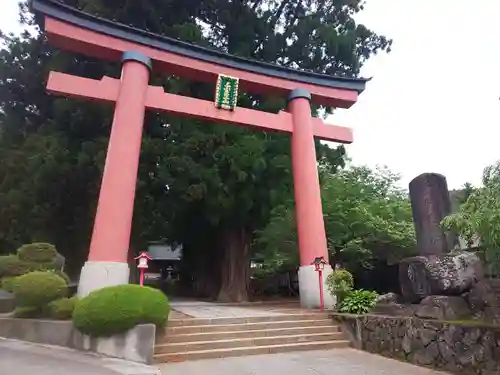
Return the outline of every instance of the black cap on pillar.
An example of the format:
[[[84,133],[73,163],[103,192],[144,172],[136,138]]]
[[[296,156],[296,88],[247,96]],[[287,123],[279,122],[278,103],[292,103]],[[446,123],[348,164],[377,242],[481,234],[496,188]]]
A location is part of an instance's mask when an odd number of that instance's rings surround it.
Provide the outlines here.
[[[127,61],[135,61],[141,63],[147,67],[148,67],[149,71],[152,71],[152,63],[151,59],[147,56],[140,52],[134,51],[127,51],[123,53],[121,60],[122,64]]]
[[[310,101],[311,101],[311,95],[308,90],[302,88],[298,88],[291,91],[287,98],[287,103],[289,103],[295,99],[302,98],[304,98]]]

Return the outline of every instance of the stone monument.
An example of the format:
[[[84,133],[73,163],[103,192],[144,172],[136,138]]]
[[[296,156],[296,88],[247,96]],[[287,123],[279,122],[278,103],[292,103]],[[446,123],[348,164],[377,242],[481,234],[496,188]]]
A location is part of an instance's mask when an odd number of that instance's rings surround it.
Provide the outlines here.
[[[455,318],[465,315],[468,311],[461,296],[470,291],[477,282],[483,279],[482,263],[476,254],[466,251],[458,251],[450,252],[454,245],[454,236],[445,232],[440,224],[444,217],[451,213],[451,204],[445,176],[432,173],[425,173],[411,181],[409,187],[417,242],[418,256],[405,259],[400,263],[399,272],[399,278],[404,301],[412,303],[421,303],[422,308],[417,310],[416,315],[428,318],[432,317],[441,318]]]
[[[409,185],[409,192],[411,203],[418,251],[419,255],[435,255],[448,253],[453,247],[456,239],[451,233],[446,233],[441,229],[440,222],[451,213],[451,203],[446,178],[440,174],[432,173],[425,173],[418,176],[411,181]]]

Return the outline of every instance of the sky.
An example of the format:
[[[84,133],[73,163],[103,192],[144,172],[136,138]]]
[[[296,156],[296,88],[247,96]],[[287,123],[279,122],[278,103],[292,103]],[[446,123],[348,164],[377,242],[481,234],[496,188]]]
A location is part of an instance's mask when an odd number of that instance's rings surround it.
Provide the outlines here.
[[[353,164],[370,166],[383,165],[402,175],[401,185],[406,188],[410,180],[423,172],[436,172],[446,176],[449,188],[458,188],[467,182],[480,185],[482,169],[500,159],[500,31],[500,2],[495,0],[367,0],[365,10],[356,19],[378,33],[393,38],[392,52],[381,54],[369,60],[361,72],[364,77],[373,77],[355,105],[349,109],[337,111],[326,121],[354,128],[354,143],[347,148]],[[1,0],[0,30],[17,32],[21,30],[17,20],[17,0]]]

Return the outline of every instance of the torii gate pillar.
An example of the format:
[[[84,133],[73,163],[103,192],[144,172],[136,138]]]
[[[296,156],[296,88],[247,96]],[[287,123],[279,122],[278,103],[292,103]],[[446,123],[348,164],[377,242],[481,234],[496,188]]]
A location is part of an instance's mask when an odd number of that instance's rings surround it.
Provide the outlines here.
[[[306,89],[295,89],[288,96],[288,109],[292,116],[293,132],[291,137],[292,165],[294,185],[296,221],[300,260],[300,266],[298,274],[301,306],[310,307],[318,305],[319,297],[318,277],[313,264],[316,257],[321,257],[328,259],[328,253],[322,206],[314,138],[312,127],[310,103],[311,95]],[[323,281],[323,294],[326,306],[333,306],[336,302],[326,289]],[[324,280],[332,272],[332,268],[328,263],[323,270]]]
[[[145,106],[152,64],[150,58],[138,52],[130,51],[124,53],[122,57],[122,69],[119,92],[116,103],[100,191],[90,247],[88,260],[83,267],[81,272],[77,294],[81,297],[88,295],[91,291],[108,286],[127,284],[129,280],[128,252],[131,232],[138,169],[145,110]]]

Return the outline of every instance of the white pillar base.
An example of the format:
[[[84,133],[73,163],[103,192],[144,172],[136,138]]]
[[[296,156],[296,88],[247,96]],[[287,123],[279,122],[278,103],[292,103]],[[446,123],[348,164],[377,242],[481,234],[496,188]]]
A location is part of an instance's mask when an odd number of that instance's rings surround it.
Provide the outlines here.
[[[300,266],[298,273],[300,300],[301,307],[306,308],[318,308],[321,306],[320,302],[319,281],[319,277],[314,265],[308,266]],[[323,296],[325,309],[333,309],[337,299],[329,293],[325,283],[327,278],[333,271],[332,267],[329,265],[325,265],[322,275],[323,281]]]
[[[80,299],[86,296],[91,292],[105,287],[125,284],[129,284],[129,279],[130,271],[127,263],[115,262],[87,261],[82,268],[79,281],[77,295]]]

